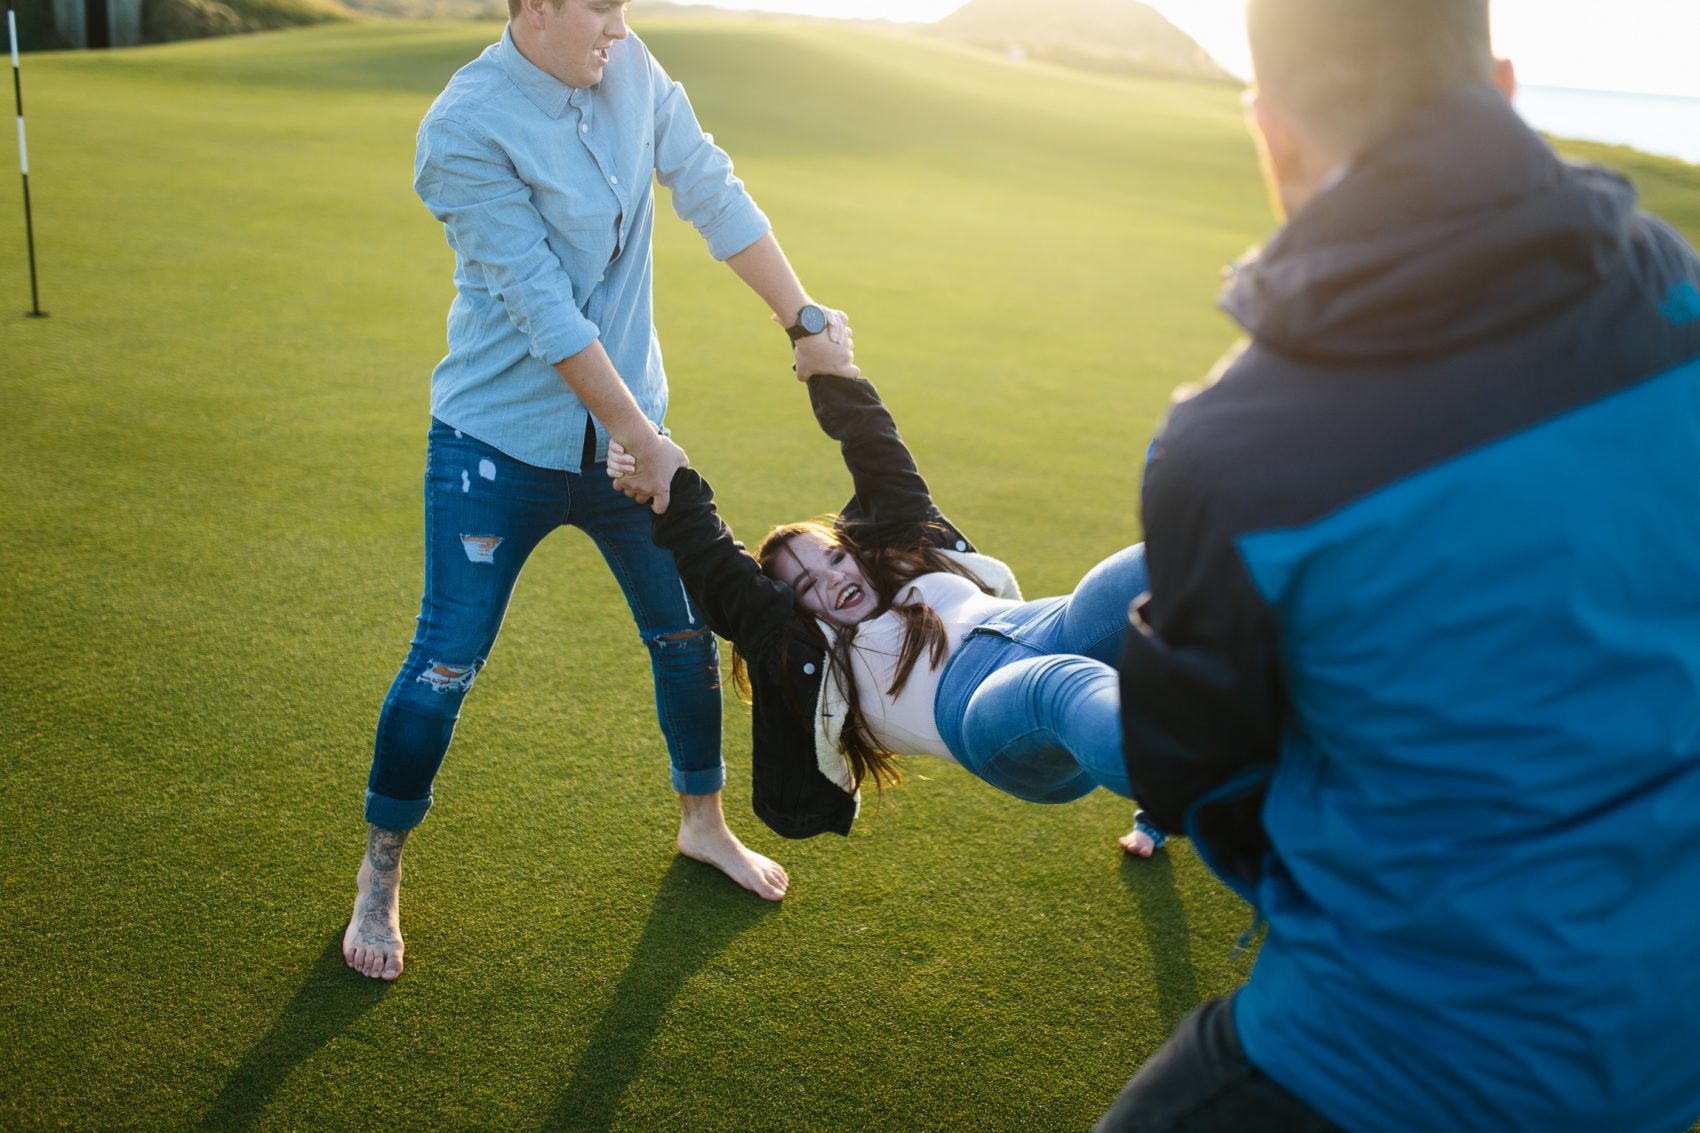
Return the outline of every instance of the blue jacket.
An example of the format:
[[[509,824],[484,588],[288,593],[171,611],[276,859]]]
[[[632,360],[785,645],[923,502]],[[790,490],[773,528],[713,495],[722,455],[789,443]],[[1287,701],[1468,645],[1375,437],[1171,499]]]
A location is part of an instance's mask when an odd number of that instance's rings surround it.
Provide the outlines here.
[[[1135,794],[1160,828],[1192,834],[1202,855],[1267,918],[1268,934],[1234,1017],[1251,1061],[1346,1130],[1678,1130],[1700,1115],[1700,259],[1664,224],[1636,211],[1634,188],[1609,172],[1561,163],[1492,90],[1458,90],[1423,111],[1304,210],[1232,278],[1223,303],[1251,337],[1208,387],[1175,405],[1154,447],[1143,498],[1152,589],[1123,655],[1125,742]]]

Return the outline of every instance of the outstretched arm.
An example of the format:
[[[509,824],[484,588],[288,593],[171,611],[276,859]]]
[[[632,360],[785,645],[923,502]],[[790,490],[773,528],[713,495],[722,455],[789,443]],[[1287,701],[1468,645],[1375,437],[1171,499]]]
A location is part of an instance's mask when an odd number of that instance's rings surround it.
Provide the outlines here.
[[[864,521],[883,523],[924,522],[933,513],[930,492],[892,418],[873,386],[865,380],[835,375],[818,375],[808,381],[813,410],[822,429],[830,437],[839,441],[845,464],[852,477],[856,493],[845,511]],[[647,461],[618,439],[610,438],[606,473],[622,485],[646,469]]]
[[[654,56],[647,56],[655,108],[654,137],[657,177],[670,191],[674,210],[698,229],[715,259],[724,261],[769,308],[781,326],[793,326],[801,307],[813,303],[787,260],[766,219],[733,172],[731,160],[703,129],[683,88],[672,80]],[[833,348],[847,340],[848,328],[842,312],[830,311],[828,332],[803,338],[795,345],[794,354],[799,379],[823,372],[855,373],[835,365]]]
[[[659,547],[672,553],[687,593],[712,630],[735,644],[752,661],[763,659],[781,642],[795,611],[794,596],[789,588],[763,574],[758,563],[735,538],[715,507],[712,489],[696,470],[687,466],[674,472],[670,485],[671,503],[666,513],[652,515],[652,538]],[[610,475],[631,456],[611,445],[609,463]]]
[[[626,385],[620,380],[600,341],[595,341],[580,352],[556,364],[555,369],[580,401],[609,431],[611,445],[623,444],[622,453],[636,453],[628,470],[614,484],[624,494],[650,506],[654,512],[664,512],[668,505],[668,487],[673,472],[686,464],[686,455],[672,441],[661,435],[640,410]],[[637,472],[641,460],[642,473]]]
[[[785,327],[793,325],[800,310],[812,302],[785,256],[776,238],[769,232],[748,247],[728,258],[725,263],[772,309],[774,321]],[[802,337],[793,345],[796,375],[800,381],[826,372],[855,378],[860,372],[845,354],[851,344],[851,332],[845,312],[823,307],[827,317],[827,328],[823,333]]]
[[[926,525],[944,522],[912,455],[874,386],[864,379],[824,375],[809,379],[811,402],[818,424],[829,437],[839,441],[843,459],[853,481],[854,495],[841,511],[841,523],[856,527],[859,540],[876,546],[919,542],[924,536]],[[961,549],[971,549],[963,539]]]

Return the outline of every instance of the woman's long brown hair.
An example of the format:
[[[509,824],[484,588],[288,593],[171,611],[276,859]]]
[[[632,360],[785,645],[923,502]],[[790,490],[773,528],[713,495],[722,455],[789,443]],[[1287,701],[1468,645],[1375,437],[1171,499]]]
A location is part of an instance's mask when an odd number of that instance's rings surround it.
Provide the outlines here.
[[[896,598],[910,582],[924,574],[946,572],[963,576],[985,589],[977,577],[926,541],[910,547],[860,548],[849,529],[816,520],[778,526],[762,541],[754,556],[767,576],[774,577],[773,563],[794,538],[808,533],[845,550],[857,560],[878,598],[871,618],[894,610],[904,624],[904,634],[890,696],[900,695],[923,652],[931,669],[944,661],[949,643],[943,626],[935,611],[923,602],[898,603]],[[857,787],[870,778],[877,789],[900,783],[903,777],[892,752],[880,745],[871,733],[861,708],[850,664],[859,625],[841,628],[830,644],[812,619],[806,619],[803,632],[810,635],[810,643],[827,653],[827,672],[836,683],[847,707],[840,743]],[[734,645],[732,663],[733,685],[741,698],[748,701],[752,695],[745,659]],[[815,706],[791,706],[797,715],[814,712]]]

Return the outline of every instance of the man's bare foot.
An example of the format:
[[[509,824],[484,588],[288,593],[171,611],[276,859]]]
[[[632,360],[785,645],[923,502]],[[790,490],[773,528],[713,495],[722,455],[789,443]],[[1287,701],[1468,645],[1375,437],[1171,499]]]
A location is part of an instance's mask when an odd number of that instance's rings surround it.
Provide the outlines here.
[[[727,826],[723,815],[719,792],[711,795],[681,795],[681,824],[677,844],[681,854],[719,869],[739,885],[770,901],[778,901],[784,897],[790,882],[785,870],[772,860],[745,847]]]
[[[408,831],[386,829],[374,826],[370,830],[367,850],[357,877],[358,892],[352,917],[344,935],[343,954],[347,965],[366,976],[393,982],[402,973],[404,946],[399,923],[399,899],[400,857]]]

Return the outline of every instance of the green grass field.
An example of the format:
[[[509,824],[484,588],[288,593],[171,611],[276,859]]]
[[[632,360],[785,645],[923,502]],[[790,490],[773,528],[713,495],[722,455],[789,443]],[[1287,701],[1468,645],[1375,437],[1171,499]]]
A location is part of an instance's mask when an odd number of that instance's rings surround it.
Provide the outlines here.
[[[1231,949],[1248,916],[1182,845],[1153,863],[1123,862],[1113,843],[1129,814],[1108,796],[1054,809],[1020,804],[933,760],[866,814],[852,838],[783,843],[748,813],[746,710],[727,703],[728,809],[736,829],[791,870],[792,896],[770,907],[670,851],[675,816],[640,643],[590,542],[561,532],[533,559],[406,861],[407,976],[388,988],[348,973],[337,950],[365,834],[359,811],[376,709],[411,635],[420,575],[419,485],[430,370],[442,351],[451,254],[410,188],[413,130],[436,90],[498,31],[495,25],[349,25],[116,53],[26,56],[24,76],[45,320],[30,320],[18,178],[0,178],[0,380],[10,433],[1,449],[0,632],[8,675],[0,707],[0,1128],[556,1128],[598,1130],[1065,1130],[1086,1128],[1188,1008],[1242,980],[1251,962]],[[1063,591],[1100,556],[1137,538],[1137,469],[1171,389],[1202,374],[1234,335],[1212,306],[1221,267],[1272,228],[1233,91],[1048,72],[920,42],[797,24],[659,23],[644,33],[737,164],[815,294],[853,313],[862,368],[882,386],[945,509],[1038,595]],[[788,372],[785,343],[757,301],[671,217],[657,235],[659,319],[675,392],[670,423],[744,535],[842,502],[846,481]],[[1619,151],[1597,151],[1637,174],[1650,206],[1700,236],[1700,170]]]

